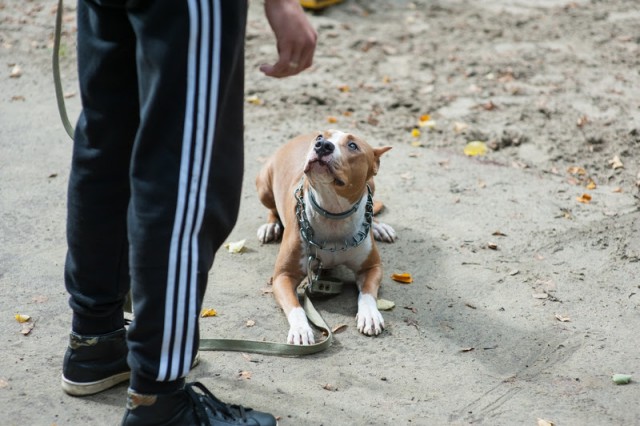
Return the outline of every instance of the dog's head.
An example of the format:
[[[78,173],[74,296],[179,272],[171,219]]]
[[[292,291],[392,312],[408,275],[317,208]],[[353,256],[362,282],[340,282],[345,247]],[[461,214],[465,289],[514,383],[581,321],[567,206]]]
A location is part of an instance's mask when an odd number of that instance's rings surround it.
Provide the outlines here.
[[[392,148],[388,146],[377,148],[372,147],[362,139],[354,135],[336,130],[328,130],[323,132],[319,132],[311,143],[305,163],[304,172],[311,185],[317,189],[332,187],[333,191],[346,198],[351,199],[361,196],[367,181],[377,174],[380,163],[380,156]]]

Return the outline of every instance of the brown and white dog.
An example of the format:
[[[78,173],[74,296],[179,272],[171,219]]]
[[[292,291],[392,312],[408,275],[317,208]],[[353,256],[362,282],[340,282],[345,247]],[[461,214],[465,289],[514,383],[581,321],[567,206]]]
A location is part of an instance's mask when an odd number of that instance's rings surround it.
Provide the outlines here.
[[[379,335],[384,327],[384,319],[375,305],[382,275],[381,261],[374,239],[391,242],[396,239],[395,231],[388,225],[372,221],[372,207],[373,177],[378,171],[381,156],[392,147],[373,148],[357,136],[333,130],[296,137],[278,149],[266,163],[257,178],[256,183],[260,200],[269,210],[267,222],[258,229],[258,239],[263,243],[282,240],[273,275],[273,290],[275,298],[287,316],[290,327],[287,342],[304,345],[314,344],[314,336],[295,290],[308,274],[309,256],[326,269],[344,265],[355,273],[359,294],[356,320],[358,330],[365,335]]]

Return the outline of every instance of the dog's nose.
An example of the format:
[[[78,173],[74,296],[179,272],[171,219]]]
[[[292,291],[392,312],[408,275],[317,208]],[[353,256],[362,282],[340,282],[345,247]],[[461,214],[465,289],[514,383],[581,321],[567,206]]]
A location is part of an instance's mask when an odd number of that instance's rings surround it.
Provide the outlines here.
[[[317,155],[321,157],[322,156],[329,154],[333,152],[335,148],[333,143],[323,138],[318,138],[314,147],[314,149]]]

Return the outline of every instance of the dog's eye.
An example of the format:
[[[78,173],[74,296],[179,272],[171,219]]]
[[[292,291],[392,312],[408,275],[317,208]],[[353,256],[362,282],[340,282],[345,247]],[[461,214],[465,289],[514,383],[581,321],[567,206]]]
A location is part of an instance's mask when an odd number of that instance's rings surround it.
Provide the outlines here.
[[[352,141],[348,143],[348,145],[349,149],[355,151],[359,149],[358,145],[354,142]]]

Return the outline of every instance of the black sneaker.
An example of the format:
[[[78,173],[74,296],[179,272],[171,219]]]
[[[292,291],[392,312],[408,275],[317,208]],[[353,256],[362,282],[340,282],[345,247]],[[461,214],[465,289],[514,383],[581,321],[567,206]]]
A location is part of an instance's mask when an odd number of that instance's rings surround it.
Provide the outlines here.
[[[94,336],[84,336],[71,332],[69,343],[63,362],[62,388],[67,394],[75,396],[82,396],[94,394],[103,391],[129,379],[130,371],[126,361],[128,350],[126,340],[126,332],[124,328],[107,334]]]
[[[149,425],[160,426],[220,426],[237,425],[260,426],[276,426],[278,421],[270,414],[237,405],[229,405],[219,400],[200,383],[195,382],[186,384],[184,388],[168,394],[148,395],[139,394],[132,390],[128,391],[127,409],[122,422],[122,426],[145,426]]]

